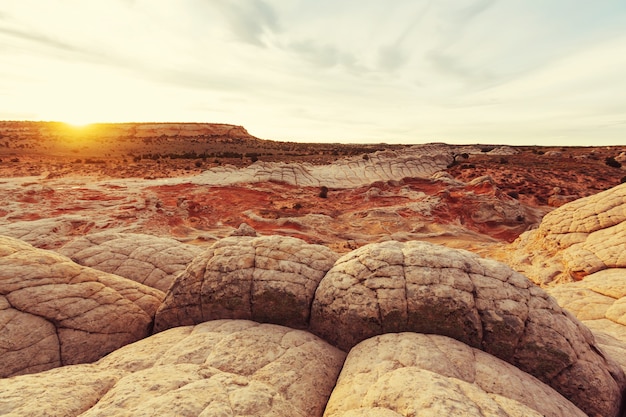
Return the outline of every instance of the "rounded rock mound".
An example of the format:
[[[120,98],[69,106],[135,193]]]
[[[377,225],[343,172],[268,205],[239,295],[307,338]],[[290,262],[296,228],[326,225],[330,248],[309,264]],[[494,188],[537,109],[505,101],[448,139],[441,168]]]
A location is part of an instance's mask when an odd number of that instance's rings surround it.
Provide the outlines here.
[[[15,416],[79,416],[84,417],[107,416],[236,416],[321,417],[344,360],[345,353],[307,332],[275,325],[238,320],[217,320],[196,325],[170,329],[119,349],[95,363],[58,368],[35,375],[25,375],[9,379],[0,379],[0,414]]]
[[[339,256],[326,247],[307,243],[301,239],[279,236],[263,236],[259,237],[230,237],[219,240],[195,259],[175,281],[155,316],[155,331],[161,331],[172,327],[195,324],[216,319],[246,319],[283,325],[298,329],[308,328],[310,307],[318,284]]]
[[[364,246],[340,258],[319,284],[312,307],[310,326],[312,332],[344,350],[349,350],[363,340],[385,333],[407,332],[437,334],[450,337],[491,354],[514,365],[551,386],[590,415],[617,415],[625,381],[624,373],[614,362],[603,355],[589,330],[545,293],[522,275],[497,262],[483,259],[472,253],[422,242],[390,242]]]
[[[600,193],[565,204],[546,215],[537,229],[526,232],[510,245],[502,256],[511,266],[541,285],[548,285],[578,281],[589,275],[609,268],[626,268],[626,183]]]
[[[407,416],[420,415],[427,410],[433,415],[448,416],[490,416],[585,417],[584,413],[565,398],[540,381],[515,367],[486,353],[444,336],[409,333],[396,333],[377,336],[362,342],[353,348],[348,355],[335,388],[326,408],[325,417],[388,416]]]
[[[58,252],[71,258],[76,263],[102,271],[118,275],[165,292],[176,278],[196,256],[203,252],[202,248],[180,242],[170,238],[165,238],[141,234],[125,233],[99,232],[78,238],[60,248]]]
[[[155,312],[164,296],[162,292],[127,279],[78,265],[65,256],[37,248],[16,239],[0,236],[0,377],[37,372],[60,366],[94,361],[122,346],[147,337],[150,333]]]

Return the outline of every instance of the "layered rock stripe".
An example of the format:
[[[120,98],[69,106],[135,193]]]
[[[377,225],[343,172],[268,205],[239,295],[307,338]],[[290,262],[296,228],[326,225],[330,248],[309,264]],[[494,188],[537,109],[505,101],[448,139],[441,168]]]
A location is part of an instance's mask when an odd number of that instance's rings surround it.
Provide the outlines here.
[[[429,177],[433,174],[446,168],[453,160],[452,154],[448,145],[438,144],[412,146],[402,151],[380,151],[368,156],[367,160],[360,157],[340,160],[330,165],[323,165],[257,162],[243,169],[228,166],[213,168],[193,178],[194,183],[205,184],[217,184],[224,185],[228,184],[276,181],[299,186],[325,186],[329,188],[351,188],[367,185],[377,181],[395,180],[412,177],[425,178]]]

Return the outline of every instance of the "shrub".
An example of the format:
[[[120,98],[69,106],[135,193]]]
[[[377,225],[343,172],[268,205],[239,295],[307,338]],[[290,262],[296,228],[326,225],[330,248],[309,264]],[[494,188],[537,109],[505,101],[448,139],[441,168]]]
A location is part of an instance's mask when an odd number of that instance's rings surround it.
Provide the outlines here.
[[[615,159],[614,157],[608,157],[606,158],[605,159],[605,164],[611,167],[617,168],[621,168],[622,166],[622,164],[616,160]]]
[[[327,198],[328,191],[328,187],[324,186],[323,185],[320,189],[319,197],[322,198]]]

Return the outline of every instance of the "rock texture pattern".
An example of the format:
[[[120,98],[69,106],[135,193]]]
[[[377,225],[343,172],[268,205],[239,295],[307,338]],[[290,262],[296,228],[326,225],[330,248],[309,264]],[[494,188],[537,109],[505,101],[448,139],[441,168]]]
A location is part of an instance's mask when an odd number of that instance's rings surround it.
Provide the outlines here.
[[[222,320],[169,330],[123,348],[93,364],[56,369],[37,375],[28,375],[0,380],[0,415],[31,416],[35,415],[92,417],[97,416],[237,416],[311,417],[321,416],[345,358],[344,353],[309,333],[274,325],[232,320]]]
[[[91,362],[120,347],[148,336],[151,330],[154,314],[164,295],[159,291],[124,278],[80,266],[68,258],[48,251],[37,249],[19,240],[0,236],[0,377],[37,372],[63,365]]]
[[[537,229],[523,234],[500,256],[517,270],[522,272],[539,284],[546,285],[580,280],[589,275],[608,268],[626,268],[626,183],[603,192],[568,203],[546,215]]]
[[[327,410],[327,416],[380,415],[413,415],[415,410],[452,414],[454,407],[470,415],[578,415],[574,405],[589,416],[618,417],[626,379],[620,366],[605,355],[589,330],[532,282],[503,264],[466,252],[424,242],[391,241],[364,246],[341,257],[326,247],[283,236],[234,236],[222,239],[198,255],[169,288],[167,294],[125,278],[78,265],[65,256],[38,249],[12,238],[0,237],[0,368],[9,376],[37,372],[62,365],[90,362],[115,349],[119,349],[94,364],[51,370],[37,384],[31,375],[18,376],[0,381],[0,412],[16,415],[42,414],[37,405],[25,404],[22,396],[44,391],[48,402],[59,400],[60,415],[102,416],[115,415],[321,415],[347,352],[354,351]],[[596,314],[599,320],[621,322],[618,285],[614,282],[604,290],[614,302]],[[607,332],[600,334],[607,351],[621,353],[621,344]],[[66,398],[73,384],[79,384],[82,398]],[[149,334],[154,318],[155,336],[127,345]],[[529,386],[526,395],[519,387]]]
[[[299,186],[325,186],[329,188],[350,188],[362,186],[378,181],[399,180],[406,177],[417,177],[426,178],[438,171],[444,170],[453,160],[452,154],[449,147],[443,144],[415,145],[402,151],[380,151],[370,155],[365,159],[361,157],[350,158],[338,161],[330,165],[319,166],[308,164],[270,163],[258,162],[243,169],[238,169],[234,167],[221,167],[210,169],[192,180],[197,183],[226,185],[238,183],[248,183],[272,181],[276,181]]]
[[[169,238],[162,238],[141,234],[103,232],[88,235],[77,239],[60,248],[58,252],[71,258],[76,263],[102,271],[118,275],[165,292],[170,286],[178,274],[182,272],[190,262],[204,250],[194,245],[185,244]]]
[[[229,318],[246,319],[285,325],[295,328],[308,328],[310,307],[317,285],[339,256],[324,246],[309,244],[299,239],[279,236],[261,237],[231,237],[220,240],[193,261],[186,271],[176,280],[158,311],[155,320],[155,330],[159,331],[176,326],[194,324],[209,320]]]
[[[77,215],[71,215],[54,218],[46,218],[34,220],[27,220],[14,222],[0,226],[0,235],[16,238],[20,240],[42,249],[57,249],[65,244],[97,227],[92,219],[87,216]]]
[[[551,386],[590,415],[617,415],[621,394],[626,382],[622,370],[599,350],[590,331],[563,309],[543,291],[523,276],[500,263],[483,259],[466,251],[459,251],[423,242],[388,242],[364,246],[340,258],[320,283],[312,306],[311,331],[346,351],[371,336],[393,332],[433,333],[452,337],[470,346],[481,349],[520,368]]]
[[[561,306],[571,312],[588,327],[593,331],[599,345],[626,370],[626,270],[621,268],[613,268],[600,271],[586,277],[581,281],[563,284],[548,288],[549,294],[553,296]]]
[[[587,415],[551,388],[509,364],[481,351],[449,338],[441,336],[410,333],[378,335],[359,344],[349,353],[325,412],[324,417],[373,416],[493,416],[582,417]]]

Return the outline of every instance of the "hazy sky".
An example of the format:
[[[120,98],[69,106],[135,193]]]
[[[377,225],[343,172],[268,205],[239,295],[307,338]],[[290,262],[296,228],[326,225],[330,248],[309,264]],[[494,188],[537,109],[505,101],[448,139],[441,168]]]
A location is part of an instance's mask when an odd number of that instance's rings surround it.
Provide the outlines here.
[[[124,0],[0,0],[0,120],[55,120],[73,122],[173,121],[217,122],[244,125],[252,135],[267,139],[324,142],[362,142],[419,143],[427,142],[592,145],[626,145],[626,0]]]

